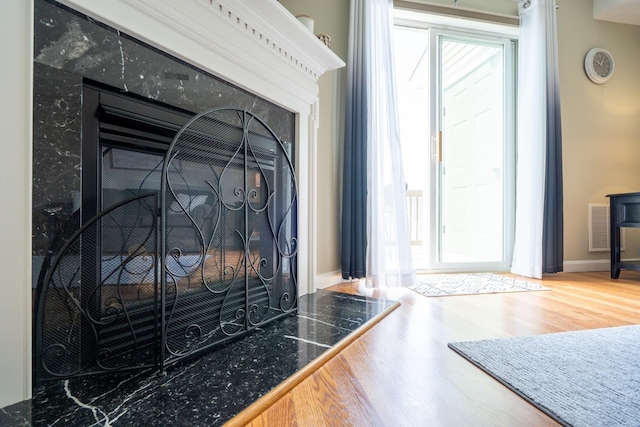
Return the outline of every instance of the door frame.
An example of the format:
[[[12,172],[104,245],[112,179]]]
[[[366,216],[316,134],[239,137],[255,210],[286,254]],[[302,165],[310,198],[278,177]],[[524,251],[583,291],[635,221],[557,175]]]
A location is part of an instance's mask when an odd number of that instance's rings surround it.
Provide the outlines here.
[[[430,127],[431,155],[429,171],[430,190],[429,195],[429,271],[448,272],[477,271],[508,271],[511,265],[515,227],[515,164],[516,154],[515,150],[516,120],[516,61],[516,40],[511,36],[461,28],[445,28],[435,26],[429,26],[430,47],[429,52],[429,79],[431,91],[435,96],[430,96]],[[503,173],[503,223],[502,260],[495,262],[442,262],[440,258],[442,221],[440,215],[442,208],[440,189],[441,179],[441,164],[438,158],[439,135],[443,128],[443,120],[441,112],[443,90],[441,86],[440,41],[445,36],[453,39],[482,41],[501,46],[503,50],[504,86],[503,102],[504,108]]]

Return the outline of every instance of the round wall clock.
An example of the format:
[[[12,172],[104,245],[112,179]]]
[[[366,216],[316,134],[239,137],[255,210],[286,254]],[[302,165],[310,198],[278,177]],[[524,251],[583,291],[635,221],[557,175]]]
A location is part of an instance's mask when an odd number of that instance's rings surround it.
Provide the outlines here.
[[[587,54],[585,58],[585,71],[588,77],[595,83],[602,84],[609,80],[613,73],[614,69],[614,61],[612,55],[607,50],[600,48],[592,48]]]

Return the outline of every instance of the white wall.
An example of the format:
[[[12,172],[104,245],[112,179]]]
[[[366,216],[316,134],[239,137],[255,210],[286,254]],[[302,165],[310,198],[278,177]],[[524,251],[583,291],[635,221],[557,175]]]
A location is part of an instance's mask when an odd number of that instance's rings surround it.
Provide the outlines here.
[[[0,73],[2,99],[0,103],[0,126],[2,133],[0,139],[0,182],[2,206],[0,213],[0,275],[0,407],[29,398],[31,391],[31,343],[29,339],[31,327],[31,145],[32,101],[32,29],[33,0],[4,0],[0,5],[0,57],[2,67]]]
[[[588,253],[588,203],[608,203],[606,195],[612,193],[640,191],[640,78],[640,26],[593,20],[592,1],[578,0],[557,0],[560,7],[557,14],[559,47],[563,137],[564,194],[565,232],[565,270],[598,269],[607,271],[609,252]],[[593,47],[603,47],[613,54],[616,68],[611,79],[605,85],[596,85],[587,78],[583,67],[585,54]],[[624,258],[639,258],[640,239],[627,233],[627,250],[622,254]]]

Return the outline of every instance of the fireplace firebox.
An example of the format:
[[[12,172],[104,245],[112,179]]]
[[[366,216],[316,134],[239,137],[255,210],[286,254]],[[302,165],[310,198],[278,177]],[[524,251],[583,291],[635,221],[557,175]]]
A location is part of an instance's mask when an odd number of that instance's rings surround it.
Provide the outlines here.
[[[243,108],[216,108],[195,114],[86,83],[83,90],[82,189],[75,195],[69,225],[81,228],[72,233],[62,229],[43,265],[35,297],[34,376],[36,386],[45,380],[148,367],[163,371],[166,367],[196,353],[220,345],[244,335],[297,309],[297,190],[290,144],[285,144],[259,117]]]

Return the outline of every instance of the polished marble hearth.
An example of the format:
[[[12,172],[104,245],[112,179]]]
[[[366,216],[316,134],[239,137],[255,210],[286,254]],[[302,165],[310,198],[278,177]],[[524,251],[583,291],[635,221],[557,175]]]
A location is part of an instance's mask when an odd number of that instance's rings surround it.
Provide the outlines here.
[[[169,369],[165,376],[159,377],[152,369],[47,382],[45,391],[30,400],[0,409],[0,426],[118,426],[153,425],[202,426],[222,425],[256,402],[268,404],[270,398],[283,392],[283,388],[293,386],[400,304],[396,302],[318,290],[317,292],[300,297],[298,313],[274,322],[264,328],[216,350],[193,359],[187,359]]]

